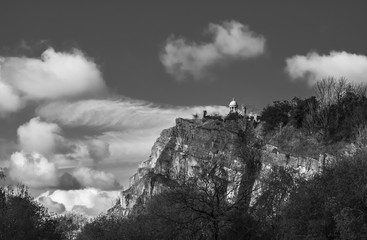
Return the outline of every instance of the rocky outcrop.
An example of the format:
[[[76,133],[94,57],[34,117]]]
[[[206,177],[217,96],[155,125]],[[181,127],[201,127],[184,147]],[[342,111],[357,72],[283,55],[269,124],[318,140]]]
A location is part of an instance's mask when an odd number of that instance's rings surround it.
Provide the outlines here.
[[[121,192],[119,211],[126,216],[136,204],[142,204],[153,195],[161,192],[165,189],[174,186],[179,175],[183,173],[189,176],[195,174],[195,170],[200,162],[209,160],[219,156],[227,160],[226,171],[230,174],[234,167],[244,163],[239,158],[238,149],[245,144],[243,137],[244,132],[251,122],[245,119],[240,119],[228,121],[224,121],[209,119],[195,119],[191,120],[178,118],[174,127],[162,131],[160,136],[152,147],[151,154],[148,159],[140,164],[136,173],[130,179],[130,185],[128,189]],[[319,160],[307,157],[296,157],[281,153],[277,150],[275,146],[258,144],[256,147],[261,151],[261,167],[258,171],[264,171],[273,165],[288,166],[298,168],[307,175],[311,175],[319,170],[321,165]],[[247,172],[255,177],[260,174],[259,172],[253,173]],[[251,184],[255,184],[254,180]]]

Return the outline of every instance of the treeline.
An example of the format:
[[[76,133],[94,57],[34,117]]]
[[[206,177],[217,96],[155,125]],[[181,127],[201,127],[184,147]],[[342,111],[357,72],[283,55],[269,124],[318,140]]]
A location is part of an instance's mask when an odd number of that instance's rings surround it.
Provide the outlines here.
[[[361,134],[367,126],[367,89],[365,85],[354,85],[349,83],[344,79],[337,80],[332,78],[328,78],[316,83],[314,89],[316,95],[305,99],[295,98],[290,101],[277,101],[262,110],[261,119],[265,124],[264,129],[266,134],[272,133],[272,131],[277,130],[290,125],[305,132],[313,135],[318,138],[320,144],[330,144],[342,141],[351,142],[356,140]]]

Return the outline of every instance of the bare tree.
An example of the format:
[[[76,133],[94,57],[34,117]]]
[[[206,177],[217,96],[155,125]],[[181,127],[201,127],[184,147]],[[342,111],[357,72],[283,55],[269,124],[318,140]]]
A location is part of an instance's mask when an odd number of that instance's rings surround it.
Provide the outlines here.
[[[255,181],[261,168],[260,158],[261,158],[260,150],[254,146],[255,142],[253,132],[250,137],[248,132],[244,134],[243,138],[235,154],[237,159],[227,159],[225,155],[217,154],[210,158],[206,159],[200,159],[193,175],[184,174],[177,179],[177,185],[172,189],[166,191],[161,194],[154,197],[148,205],[149,212],[163,222],[163,225],[170,229],[177,229],[177,234],[169,237],[179,239],[220,239],[231,227],[235,218],[247,216],[252,194],[255,191],[254,186]],[[173,230],[167,234],[172,234]]]
[[[321,108],[327,107],[335,103],[339,103],[341,99],[345,93],[351,86],[347,81],[345,78],[336,79],[331,77],[327,78],[325,78],[320,81],[318,81],[314,87],[314,89],[317,99],[319,102]]]

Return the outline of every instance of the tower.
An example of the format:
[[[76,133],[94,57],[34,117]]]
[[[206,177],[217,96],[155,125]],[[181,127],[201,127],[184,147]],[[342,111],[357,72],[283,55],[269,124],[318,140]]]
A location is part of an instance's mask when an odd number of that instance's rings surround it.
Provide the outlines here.
[[[238,111],[238,105],[234,98],[233,99],[230,103],[229,105],[230,113],[237,113]]]

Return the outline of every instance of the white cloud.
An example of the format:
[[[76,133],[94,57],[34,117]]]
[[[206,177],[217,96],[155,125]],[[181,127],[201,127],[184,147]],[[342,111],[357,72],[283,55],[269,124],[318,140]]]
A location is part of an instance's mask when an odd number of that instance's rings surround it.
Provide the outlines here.
[[[0,77],[0,117],[4,117],[8,114],[12,112],[16,112],[17,111],[23,107],[23,105],[20,98],[9,85],[6,84],[1,81],[1,75]],[[0,68],[0,72],[1,74],[1,70]]]
[[[60,128],[57,124],[44,122],[39,119],[41,118],[32,118],[29,122],[25,124],[20,126],[17,131],[20,147],[25,151],[30,153],[35,152],[39,153],[43,155],[48,155],[54,152],[58,144],[62,144],[64,138],[60,136],[61,132]]]
[[[72,175],[77,179],[79,183],[86,187],[92,187],[104,190],[114,190],[119,189],[121,188],[120,184],[116,181],[116,179],[114,175],[110,173],[106,173],[102,171],[95,170],[88,168],[84,167],[80,167],[73,171]]]
[[[18,139],[20,147],[24,152],[31,153],[35,152],[47,157],[57,164],[61,168],[67,168],[85,165],[93,165],[109,157],[110,153],[108,143],[95,138],[88,137],[80,140],[73,140],[67,139],[62,135],[62,131],[58,124],[41,121],[39,117],[37,117],[32,119],[27,123],[18,127]]]
[[[344,51],[340,52],[335,51],[331,51],[329,55],[320,55],[315,52],[309,52],[306,56],[298,55],[291,57],[286,60],[286,71],[292,79],[306,79],[311,86],[319,80],[330,77],[340,78],[345,77],[348,81],[356,83],[367,83],[367,56],[349,53]]]
[[[10,178],[15,181],[21,182],[30,187],[40,188],[43,187],[54,187],[58,185],[58,181],[57,166],[41,155],[36,153],[27,154],[23,152],[16,152],[11,155],[10,162],[9,173]]]
[[[51,194],[48,192],[41,194],[41,196],[50,198],[53,201],[57,203],[62,204],[65,206],[66,211],[78,211],[85,214],[85,213],[91,216],[95,216],[101,213],[105,212],[114,205],[119,195],[120,191],[103,191],[93,188],[86,188],[88,189],[74,190],[56,190]]]
[[[98,139],[93,138],[86,140],[84,143],[87,145],[88,149],[88,155],[89,155],[91,159],[93,159],[95,163],[103,160],[109,157],[110,156],[109,145],[109,144],[105,142]]]
[[[9,176],[13,181],[21,182],[30,187],[41,188],[50,187],[66,189],[72,189],[88,187],[92,187],[104,190],[111,190],[120,189],[121,185],[117,181],[115,177],[112,173],[107,173],[103,171],[90,169],[86,167],[80,166],[76,168],[70,173],[65,173],[61,175],[57,163],[55,163],[53,158],[50,160],[37,153],[16,152],[11,155],[9,167]]]
[[[63,146],[64,151],[59,152],[55,152],[52,157],[53,161],[57,163],[60,168],[68,168],[80,166],[95,166],[96,164],[109,158],[110,154],[109,143],[101,140],[97,137],[91,138],[86,136],[85,139],[79,140],[72,140],[64,139]]]
[[[161,55],[160,54],[160,59],[167,72],[172,75],[178,80],[183,80],[189,77],[199,80],[206,77],[208,73],[208,68],[212,66],[229,60],[244,59],[259,56],[265,52],[265,38],[262,36],[250,30],[249,27],[233,20],[229,22],[225,22],[221,25],[214,24],[210,23],[208,30],[213,36],[212,42],[208,43],[189,43],[183,38],[176,38],[172,37],[168,39]]]
[[[183,107],[161,107],[148,102],[130,99],[112,100],[104,99],[106,100],[83,100],[71,102],[53,102],[42,106],[37,109],[37,114],[51,122],[56,122],[61,125],[74,127],[83,126],[96,128],[102,131],[129,130],[133,129],[140,130],[153,128],[158,125],[163,126],[173,126],[175,119],[179,117],[187,118],[191,118],[193,113],[197,113],[201,114],[203,110],[207,110],[209,114],[216,112],[222,114],[228,113],[228,108],[223,106],[205,106]]]
[[[78,98],[85,96],[95,96],[103,93],[107,90],[99,70],[96,64],[92,61],[84,56],[82,52],[76,49],[72,52],[67,53],[61,52],[57,52],[53,49],[49,48],[42,54],[40,58],[14,57],[4,57],[0,59],[0,117],[16,111],[23,107],[30,100],[48,100]]]

